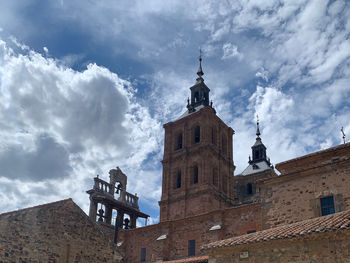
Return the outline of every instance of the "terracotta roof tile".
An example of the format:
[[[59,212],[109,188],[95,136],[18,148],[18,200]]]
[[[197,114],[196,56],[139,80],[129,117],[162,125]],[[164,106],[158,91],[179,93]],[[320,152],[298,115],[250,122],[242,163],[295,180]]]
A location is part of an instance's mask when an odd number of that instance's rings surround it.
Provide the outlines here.
[[[323,232],[330,232],[345,229],[350,229],[350,210],[345,211],[326,216],[319,217],[291,224],[265,230],[253,233],[218,241],[202,246],[203,250],[212,248],[225,247],[250,243],[260,242],[277,239],[283,239]]]
[[[182,259],[167,261],[163,261],[157,263],[207,263],[208,261],[208,256],[201,256],[197,257],[194,257]]]

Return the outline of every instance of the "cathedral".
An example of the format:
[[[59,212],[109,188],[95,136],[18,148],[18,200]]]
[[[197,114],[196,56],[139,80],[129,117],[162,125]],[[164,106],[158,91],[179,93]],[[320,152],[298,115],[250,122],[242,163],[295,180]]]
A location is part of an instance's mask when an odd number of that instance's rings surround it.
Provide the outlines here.
[[[160,213],[159,223],[141,227],[136,224],[138,218],[147,220],[148,215],[140,211],[138,204],[138,196],[127,192],[127,177],[119,167],[109,171],[109,182],[96,176],[92,189],[87,191],[90,201],[89,217],[70,199],[0,215],[0,262],[165,262],[180,263],[185,262],[210,263],[239,262],[245,263],[290,262],[350,262],[350,142],[279,163],[273,166],[267,156],[267,148],[264,144],[258,121],[256,127],[256,138],[252,142],[248,165],[241,174],[235,174],[232,138],[235,132],[218,117],[210,99],[210,90],[204,81],[200,57],[196,81],[190,89],[191,96],[187,103],[187,110],[175,120],[163,125],[165,131],[161,197],[159,201]],[[19,233],[25,242],[17,241]],[[26,224],[33,224],[34,228],[27,228]]]
[[[324,254],[325,262],[336,262],[328,257],[340,252],[335,245],[349,237],[350,217],[348,210],[350,206],[350,195],[348,191],[350,184],[350,144],[345,144],[277,164],[276,169],[282,174],[278,176],[267,155],[267,148],[263,143],[258,120],[256,130],[256,139],[252,146],[248,165],[241,174],[234,175],[233,147],[232,140],[235,131],[218,117],[210,99],[210,90],[204,81],[200,57],[196,81],[190,89],[191,96],[187,103],[187,109],[179,118],[163,125],[165,131],[162,180],[162,194],[159,202],[160,212],[160,220],[157,224],[136,228],[135,221],[137,217],[148,218],[138,210],[129,212],[129,217],[124,219],[124,215],[130,208],[130,204],[122,198],[118,197],[126,206],[110,206],[101,195],[93,190],[88,191],[93,209],[90,213],[91,220],[110,222],[110,216],[105,220],[102,215],[97,220],[96,211],[99,203],[106,204],[105,208],[109,215],[112,208],[117,210],[117,228],[110,227],[110,236],[114,238],[126,262],[322,262],[316,255]],[[117,189],[128,194],[123,182],[119,180]],[[317,230],[324,225],[326,229],[320,232],[326,232],[329,236],[320,235]],[[113,176],[114,170],[110,171],[113,188],[116,181]],[[332,234],[342,232],[339,238]],[[339,220],[345,224],[337,226]],[[348,240],[343,245],[350,245]],[[101,226],[108,227],[100,221]]]

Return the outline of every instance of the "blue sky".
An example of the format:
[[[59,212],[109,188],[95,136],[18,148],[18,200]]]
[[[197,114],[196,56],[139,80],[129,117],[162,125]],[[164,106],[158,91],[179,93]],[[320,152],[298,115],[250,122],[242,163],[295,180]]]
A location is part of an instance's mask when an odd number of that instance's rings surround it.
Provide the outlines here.
[[[161,163],[163,148],[163,124],[174,120],[184,112],[190,86],[194,84],[198,65],[199,47],[203,50],[203,68],[205,81],[211,90],[211,98],[218,115],[235,130],[233,156],[237,175],[246,167],[251,146],[255,140],[255,115],[259,115],[263,142],[267,147],[268,154],[274,164],[298,156],[342,143],[340,128],[344,126],[345,133],[350,136],[349,98],[350,94],[350,4],[346,1],[303,0],[293,1],[125,1],[10,1],[1,1],[0,16],[0,171],[0,212],[11,210],[71,197],[87,212],[89,201],[85,191],[92,187],[93,177],[98,174],[107,181],[109,169],[119,166],[128,176],[128,191],[139,195],[141,210],[152,216],[151,223],[158,220],[158,202],[161,192]]]

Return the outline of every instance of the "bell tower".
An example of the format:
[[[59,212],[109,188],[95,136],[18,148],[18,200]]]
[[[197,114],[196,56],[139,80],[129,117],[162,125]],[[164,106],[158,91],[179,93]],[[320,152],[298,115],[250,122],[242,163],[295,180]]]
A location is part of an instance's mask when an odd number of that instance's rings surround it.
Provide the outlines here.
[[[196,107],[201,106],[199,105],[205,106],[209,106],[209,94],[210,90],[206,85],[203,78],[202,77],[204,74],[202,70],[202,65],[201,67],[202,58],[200,54],[199,60],[200,64],[199,63],[199,68],[197,73],[198,77],[195,84],[190,88],[191,92],[191,101],[188,100],[188,104],[187,107],[189,112],[194,112]]]
[[[199,60],[199,67],[195,84],[190,88],[191,92],[191,98],[187,102],[187,111],[181,116],[177,120],[164,124],[165,132],[162,181],[162,196],[159,202],[160,208],[160,222],[174,220],[197,215],[228,207],[232,205],[234,196],[233,189],[233,173],[235,168],[232,155],[233,151],[232,146],[232,137],[235,131],[225,124],[216,114],[215,110],[209,102],[209,95],[210,89],[204,84],[202,65],[202,58],[200,55]]]

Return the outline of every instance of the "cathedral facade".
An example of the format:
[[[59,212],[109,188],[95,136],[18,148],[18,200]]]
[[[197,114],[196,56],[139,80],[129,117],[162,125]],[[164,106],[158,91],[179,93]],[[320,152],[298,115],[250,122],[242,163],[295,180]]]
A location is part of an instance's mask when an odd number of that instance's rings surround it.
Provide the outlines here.
[[[177,119],[164,125],[165,132],[162,183],[162,196],[159,202],[160,210],[160,222],[154,225],[120,231],[118,238],[119,246],[127,262],[245,262],[249,256],[248,250],[245,246],[243,257],[239,245],[228,245],[222,250],[219,242],[235,237],[244,237],[248,240],[265,231],[315,218],[327,218],[327,214],[333,214],[350,209],[350,194],[348,190],[350,185],[350,144],[345,144],[277,164],[276,168],[281,174],[277,175],[267,156],[267,150],[262,140],[258,121],[257,123],[256,138],[247,168],[240,174],[234,176],[234,169],[232,138],[234,130],[228,126],[217,116],[210,100],[210,90],[204,82],[201,60],[195,85],[190,87],[191,97],[188,101],[186,112]],[[264,256],[256,256],[248,262],[272,262],[267,257],[266,261],[260,261]],[[272,256],[275,252],[267,250],[267,255]],[[290,258],[297,257],[291,253]],[[298,254],[303,258],[302,252]]]

